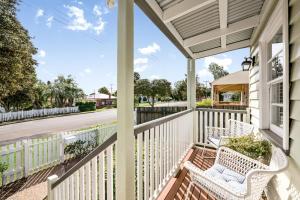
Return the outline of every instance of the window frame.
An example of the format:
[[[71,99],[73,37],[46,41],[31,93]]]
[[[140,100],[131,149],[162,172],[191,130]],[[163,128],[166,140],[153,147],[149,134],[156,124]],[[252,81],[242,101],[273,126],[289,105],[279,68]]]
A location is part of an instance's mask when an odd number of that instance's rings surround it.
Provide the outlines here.
[[[261,90],[260,91],[260,114],[259,129],[267,129],[275,133],[281,137],[283,142],[282,146],[284,150],[289,150],[289,44],[289,40],[288,9],[288,5],[287,1],[283,0],[279,0],[277,5],[274,10],[265,27],[259,39],[259,49],[260,77]],[[282,28],[283,54],[283,75],[280,77],[269,81],[268,73],[269,69],[269,63],[276,55],[271,58],[268,57],[269,48],[268,45],[271,41],[280,28]],[[283,85],[283,101],[282,105],[283,109],[283,125],[282,129],[278,129],[279,127],[274,127],[271,122],[272,122],[271,110],[272,104],[272,88],[269,86],[282,81]],[[280,55],[279,51],[277,55]]]

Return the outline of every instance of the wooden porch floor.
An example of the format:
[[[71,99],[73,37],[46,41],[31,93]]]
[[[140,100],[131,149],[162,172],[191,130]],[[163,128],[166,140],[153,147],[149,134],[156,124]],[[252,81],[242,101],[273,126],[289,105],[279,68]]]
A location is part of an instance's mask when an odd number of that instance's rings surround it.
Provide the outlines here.
[[[163,200],[178,200],[185,199],[185,195],[188,193],[187,190],[188,187],[190,182],[190,176],[188,170],[184,168],[182,168],[175,178],[172,178],[165,189],[161,194],[158,199]],[[203,148],[194,147],[190,153],[185,160],[189,160],[200,168],[204,170],[212,166],[214,162],[214,159],[209,158],[203,159],[203,157],[201,156]],[[194,200],[216,200],[205,191],[197,186],[192,186],[190,191],[189,194],[189,198],[187,199]],[[209,150],[205,152],[205,156],[215,156],[215,151],[209,151]]]

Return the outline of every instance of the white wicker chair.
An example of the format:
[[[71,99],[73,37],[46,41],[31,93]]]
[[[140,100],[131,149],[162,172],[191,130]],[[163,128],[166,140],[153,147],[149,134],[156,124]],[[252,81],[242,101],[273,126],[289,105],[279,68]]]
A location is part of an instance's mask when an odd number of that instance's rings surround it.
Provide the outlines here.
[[[226,143],[227,139],[231,137],[238,136],[240,136],[250,134],[253,132],[254,126],[248,123],[235,120],[229,118],[228,123],[228,128],[212,127],[207,126],[205,132],[206,130],[207,135],[206,139],[209,144],[216,148],[218,148]],[[204,150],[206,147],[206,142],[204,145]],[[204,156],[204,151],[202,151],[202,156]]]
[[[185,195],[187,200],[190,192],[191,185],[196,184],[210,193],[217,199],[232,200],[258,200],[260,199],[264,189],[272,177],[286,169],[288,164],[286,156],[279,148],[275,147],[272,148],[272,157],[270,165],[268,166],[230,149],[226,147],[220,147],[218,150],[216,159],[214,165],[210,168],[204,171],[203,171],[189,161],[183,165],[189,170],[191,177],[191,182],[188,188],[188,193]]]

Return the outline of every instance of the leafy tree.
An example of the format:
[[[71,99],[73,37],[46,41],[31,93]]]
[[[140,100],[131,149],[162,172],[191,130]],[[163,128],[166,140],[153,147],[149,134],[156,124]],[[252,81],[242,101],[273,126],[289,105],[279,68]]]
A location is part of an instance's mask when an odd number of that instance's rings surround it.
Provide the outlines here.
[[[138,72],[134,72],[134,83],[136,83],[140,78],[140,74]]]
[[[175,82],[174,86],[175,86],[174,90],[173,91],[173,98],[177,100],[183,101],[187,100],[187,80],[185,79],[183,80],[182,80]]]
[[[32,105],[33,103],[33,108],[39,109],[47,106],[49,97],[52,95],[50,85],[52,84],[46,84],[40,80],[34,85],[33,89],[34,93],[33,94],[33,98]]]
[[[211,63],[210,65],[209,63],[209,70],[213,76],[215,80],[220,78],[229,74],[226,70],[224,70],[223,66],[221,66],[215,63]]]
[[[148,103],[152,106],[150,107],[154,107],[156,98],[162,98],[167,97],[171,95],[171,83],[165,79],[155,79],[151,81],[150,81],[147,79],[140,79],[136,82],[135,89],[135,94],[139,95],[146,96],[148,100]]]
[[[78,87],[77,83],[75,81],[71,75],[70,75],[66,77],[62,76],[58,76],[54,81],[54,82],[50,84],[52,98],[54,99],[54,105],[57,107],[72,106],[75,100],[75,99],[79,99],[84,97],[84,93],[82,89]]]
[[[110,93],[108,89],[109,88],[103,87],[102,87],[97,91],[100,93],[110,95]]]
[[[38,63],[33,59],[33,55],[37,52],[36,48],[32,45],[31,38],[27,31],[21,24],[18,20],[16,16],[16,7],[19,1],[17,0],[0,0],[0,22],[1,26],[0,33],[0,98],[0,104],[8,109],[10,108],[4,105],[8,103],[6,100],[11,99],[17,99],[14,97],[18,96],[18,98],[24,94],[24,92],[29,92],[29,89],[32,88],[36,80],[35,65]]]

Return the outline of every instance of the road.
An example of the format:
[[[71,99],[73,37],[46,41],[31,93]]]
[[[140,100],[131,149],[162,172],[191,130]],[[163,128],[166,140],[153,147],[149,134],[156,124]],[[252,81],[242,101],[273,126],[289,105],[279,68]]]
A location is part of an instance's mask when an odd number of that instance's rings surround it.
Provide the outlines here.
[[[0,126],[0,142],[3,141],[18,139],[29,137],[42,134],[48,134],[66,131],[76,130],[89,127],[98,124],[106,123],[110,123],[117,120],[117,109],[111,109],[100,112],[88,113],[81,114],[71,115],[60,117],[50,118],[30,121]]]
[[[98,124],[109,123],[117,120],[117,109],[111,109],[100,112],[88,113],[72,115],[36,120],[0,126],[0,143],[4,141],[19,139],[40,135],[61,132],[76,130],[89,127]],[[186,102],[168,102],[170,103],[165,103],[154,105],[159,107],[164,106],[186,106]]]

